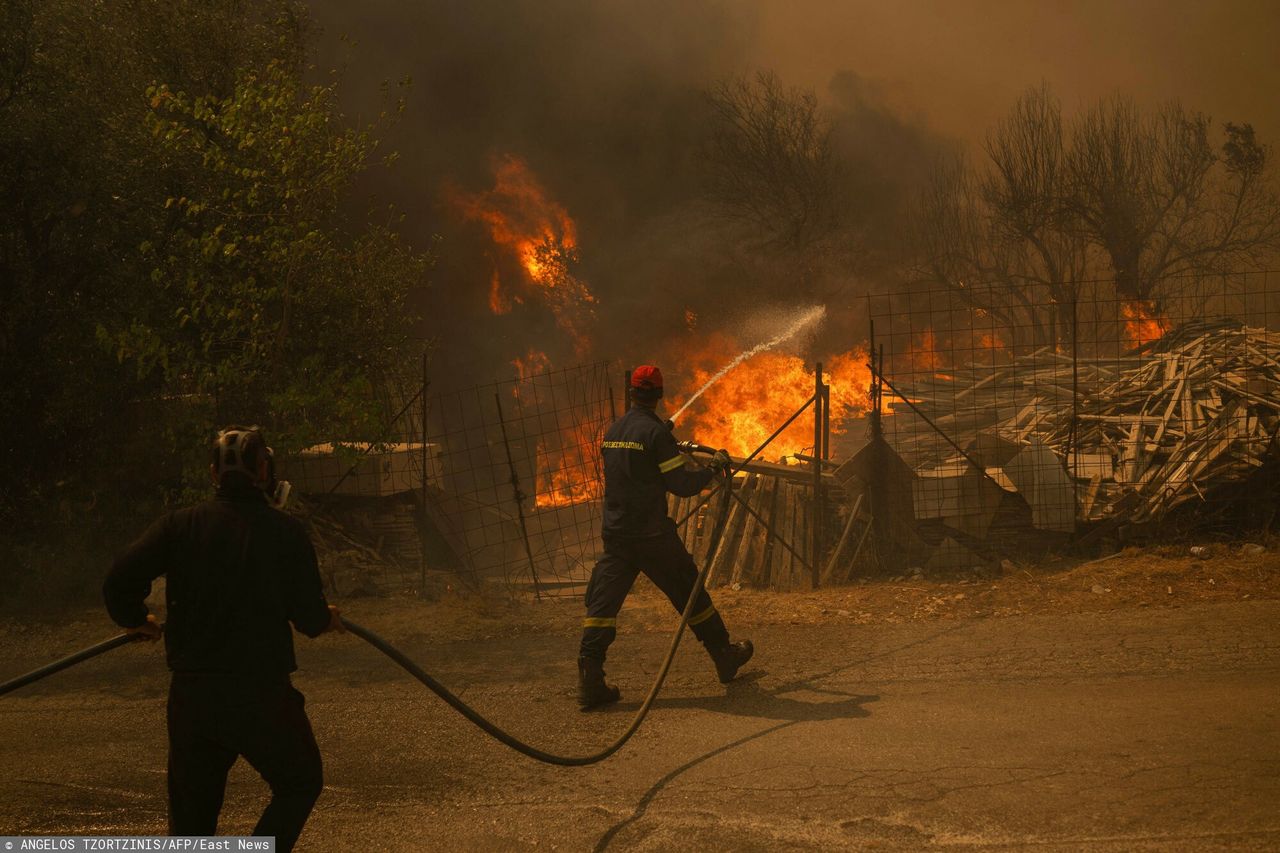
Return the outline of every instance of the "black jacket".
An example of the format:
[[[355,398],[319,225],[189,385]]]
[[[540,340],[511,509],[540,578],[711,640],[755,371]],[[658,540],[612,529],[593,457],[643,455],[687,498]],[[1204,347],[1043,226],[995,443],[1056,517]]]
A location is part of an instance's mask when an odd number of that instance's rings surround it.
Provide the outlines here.
[[[290,625],[314,638],[327,627],[330,617],[312,545],[301,523],[268,505],[261,491],[247,486],[219,489],[213,500],[168,514],[156,522],[116,560],[102,588],[109,616],[122,627],[136,627],[147,619],[145,601],[155,577],[167,575],[165,636],[168,665],[175,672],[222,673],[270,677],[286,675],[297,668]]]
[[[667,521],[667,491],[682,496],[695,495],[707,485],[715,474],[708,469],[693,470],[685,466],[689,458],[678,451],[674,435],[652,409],[635,406],[609,427],[602,443],[605,483],[605,502],[603,533],[605,537],[647,537],[661,533]]]

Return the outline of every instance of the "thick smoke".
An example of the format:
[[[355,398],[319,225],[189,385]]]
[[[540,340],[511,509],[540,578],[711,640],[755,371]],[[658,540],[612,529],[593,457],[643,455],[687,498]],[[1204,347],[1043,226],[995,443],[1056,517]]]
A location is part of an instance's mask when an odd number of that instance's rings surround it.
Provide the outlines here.
[[[850,320],[869,281],[892,260],[904,205],[940,141],[919,124],[899,118],[869,83],[850,70],[836,74],[818,95],[838,154],[846,162],[841,190],[854,213],[818,254],[760,248],[743,226],[727,220],[705,199],[702,160],[711,119],[705,93],[719,81],[752,74],[758,15],[752,4],[686,0],[639,3],[522,0],[508,3],[404,2],[381,0],[357,4],[315,0],[312,11],[323,34],[319,66],[343,68],[347,113],[356,118],[374,111],[381,81],[412,77],[406,117],[387,141],[402,157],[392,173],[372,175],[366,191],[406,212],[407,235],[420,246],[441,235],[429,299],[429,334],[438,335],[451,365],[469,365],[475,380],[510,375],[510,360],[536,346],[562,365],[575,357],[549,312],[529,303],[499,318],[489,313],[487,298],[492,270],[507,265],[484,229],[459,217],[447,202],[446,186],[480,192],[492,186],[494,156],[521,157],[577,223],[580,258],[575,272],[596,294],[595,357],[640,360],[672,355],[702,332],[724,331],[765,304],[823,303],[833,310],[829,346],[848,350],[859,332]]]

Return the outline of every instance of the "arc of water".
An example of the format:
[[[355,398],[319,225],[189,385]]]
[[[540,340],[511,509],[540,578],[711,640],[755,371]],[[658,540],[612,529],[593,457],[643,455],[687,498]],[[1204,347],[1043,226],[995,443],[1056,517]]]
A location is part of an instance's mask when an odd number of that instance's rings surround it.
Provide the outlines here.
[[[711,386],[741,363],[758,354],[773,348],[793,337],[806,327],[824,318],[826,313],[826,307],[819,305],[805,310],[789,327],[777,336],[741,353],[722,368],[689,398],[683,404],[670,418],[674,421]]]

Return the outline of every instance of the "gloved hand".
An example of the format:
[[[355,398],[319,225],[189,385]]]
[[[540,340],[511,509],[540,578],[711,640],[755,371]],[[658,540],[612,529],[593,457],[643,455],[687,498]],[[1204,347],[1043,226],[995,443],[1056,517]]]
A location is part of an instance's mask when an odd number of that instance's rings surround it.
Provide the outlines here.
[[[341,619],[339,609],[335,606],[329,604],[330,619],[329,623],[321,633],[346,633],[346,629]]]
[[[732,463],[732,461],[726,449],[721,449],[716,451],[708,463],[708,467],[716,474],[723,474],[727,473]]]
[[[125,633],[138,637],[147,642],[154,642],[160,640],[163,634],[161,625],[153,614],[148,614],[145,621],[139,625],[125,630]]]

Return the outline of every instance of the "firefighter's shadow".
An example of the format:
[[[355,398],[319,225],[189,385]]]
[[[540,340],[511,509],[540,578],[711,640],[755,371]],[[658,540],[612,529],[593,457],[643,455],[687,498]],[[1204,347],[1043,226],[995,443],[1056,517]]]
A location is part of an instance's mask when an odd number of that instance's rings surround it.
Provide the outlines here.
[[[784,689],[764,690],[759,683],[764,673],[757,672],[749,674],[728,685],[725,693],[716,695],[681,697],[659,697],[654,704],[655,708],[669,709],[686,708],[733,715],[791,722],[805,722],[860,718],[870,716],[871,712],[863,706],[880,699],[878,694],[842,694],[844,699],[808,701],[795,695],[807,693],[820,694],[828,691],[810,689],[804,685],[789,685]],[[619,711],[638,708],[639,704],[623,703],[616,707]]]
[[[812,674],[777,686],[771,691],[761,689],[758,682],[764,674],[756,670],[730,684],[725,696],[661,699],[655,703],[667,707],[695,708],[781,720],[767,728],[745,736],[696,757],[669,772],[651,786],[639,800],[632,814],[609,827],[594,846],[596,853],[607,850],[619,834],[642,819],[658,794],[679,777],[700,764],[752,742],[805,722],[866,717],[871,713],[862,705],[879,700],[879,695],[857,695],[818,685],[831,677],[874,660],[889,658],[909,648],[924,645],[957,630],[958,626],[833,667],[825,672]],[[844,697],[836,701],[807,702],[790,696],[804,693]]]
[[[779,721],[764,729],[742,737],[695,757],[667,773],[645,792],[630,815],[609,827],[594,846],[595,853],[607,850],[619,834],[642,819],[659,793],[675,780],[695,767],[728,752],[805,722],[868,717],[871,713],[863,705],[880,700],[878,695],[834,694],[846,697],[835,701],[805,701],[788,695],[807,692],[832,695],[832,692],[810,687],[803,682],[786,684],[771,691],[762,689],[759,682],[764,673],[756,672],[747,675],[730,684],[724,695],[697,697],[681,697],[657,700],[654,705],[666,708],[691,708]],[[615,707],[622,711],[625,705]]]
[[[725,696],[677,698],[654,702],[666,708],[694,708],[779,721],[764,729],[742,737],[695,757],[666,774],[647,790],[637,803],[632,814],[609,827],[594,846],[595,853],[607,850],[619,834],[642,819],[659,793],[675,780],[695,767],[730,751],[805,722],[868,717],[871,712],[861,706],[879,700],[879,695],[855,695],[836,701],[807,702],[781,695],[783,691],[772,692],[761,689],[758,683],[760,673],[742,678],[730,685]],[[798,692],[804,689],[788,685],[784,692]]]

